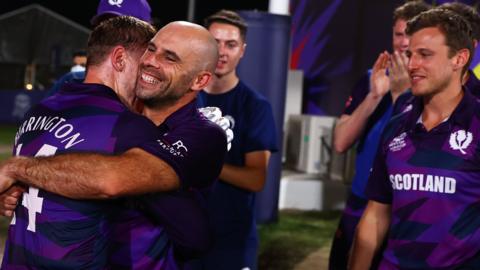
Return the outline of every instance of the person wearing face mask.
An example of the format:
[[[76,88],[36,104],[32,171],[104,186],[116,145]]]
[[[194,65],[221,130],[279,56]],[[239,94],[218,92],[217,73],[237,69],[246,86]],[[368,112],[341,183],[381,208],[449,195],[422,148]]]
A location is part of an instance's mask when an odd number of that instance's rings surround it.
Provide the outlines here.
[[[87,56],[85,51],[81,50],[77,50],[79,51],[74,52],[72,60],[73,65],[72,66],[70,71],[73,72],[78,72],[85,71],[86,64],[87,60]]]

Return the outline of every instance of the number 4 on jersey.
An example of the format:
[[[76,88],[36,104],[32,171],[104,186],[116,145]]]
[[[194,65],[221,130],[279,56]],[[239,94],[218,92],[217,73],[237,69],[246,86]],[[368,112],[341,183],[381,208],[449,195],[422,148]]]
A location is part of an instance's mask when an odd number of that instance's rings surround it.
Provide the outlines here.
[[[29,192],[23,194],[22,204],[28,211],[28,219],[29,217],[27,229],[32,232],[36,232],[36,215],[37,213],[41,214],[42,210],[43,202],[43,198],[38,197],[39,190],[33,187],[29,187]],[[34,157],[43,156],[50,156],[55,154],[58,148],[48,144],[44,144],[38,151]],[[23,144],[19,144],[16,149],[16,155],[19,155]],[[14,225],[16,221],[16,218],[14,214],[11,224]]]

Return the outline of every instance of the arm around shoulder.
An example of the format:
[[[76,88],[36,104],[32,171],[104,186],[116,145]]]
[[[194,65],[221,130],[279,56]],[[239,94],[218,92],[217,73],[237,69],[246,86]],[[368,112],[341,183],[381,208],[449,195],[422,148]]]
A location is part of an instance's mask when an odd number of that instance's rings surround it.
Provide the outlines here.
[[[24,157],[12,158],[9,162],[12,167],[12,177],[26,184],[41,188],[51,192],[75,199],[106,199],[120,196],[140,194],[144,193],[174,190],[180,186],[178,177],[171,167],[160,159],[138,148],[134,148],[120,155],[106,155],[90,153],[75,153],[46,157],[28,158]]]

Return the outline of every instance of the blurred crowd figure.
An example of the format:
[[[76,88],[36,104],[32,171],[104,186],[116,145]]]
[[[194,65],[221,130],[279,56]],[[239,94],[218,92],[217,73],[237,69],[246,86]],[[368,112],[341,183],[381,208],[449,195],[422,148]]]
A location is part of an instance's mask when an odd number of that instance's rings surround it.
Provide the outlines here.
[[[80,72],[85,71],[85,69],[87,61],[87,56],[86,51],[82,50],[78,50],[73,53],[72,62],[71,72]]]

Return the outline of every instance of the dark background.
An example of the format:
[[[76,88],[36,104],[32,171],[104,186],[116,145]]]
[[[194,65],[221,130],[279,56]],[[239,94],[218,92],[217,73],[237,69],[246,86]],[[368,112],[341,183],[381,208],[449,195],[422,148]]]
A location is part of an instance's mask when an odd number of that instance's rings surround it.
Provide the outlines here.
[[[35,3],[39,4],[76,22],[90,28],[90,18],[95,15],[99,0],[32,0],[4,0],[0,2],[0,14],[31,4]],[[195,6],[195,23],[202,23],[204,18],[222,8],[236,10],[257,10],[268,11],[268,0],[241,0],[236,1],[214,0],[197,0]],[[160,0],[147,0],[152,8],[152,17],[157,18],[162,25],[172,21],[179,20],[187,20],[188,0],[174,0],[170,1]]]

